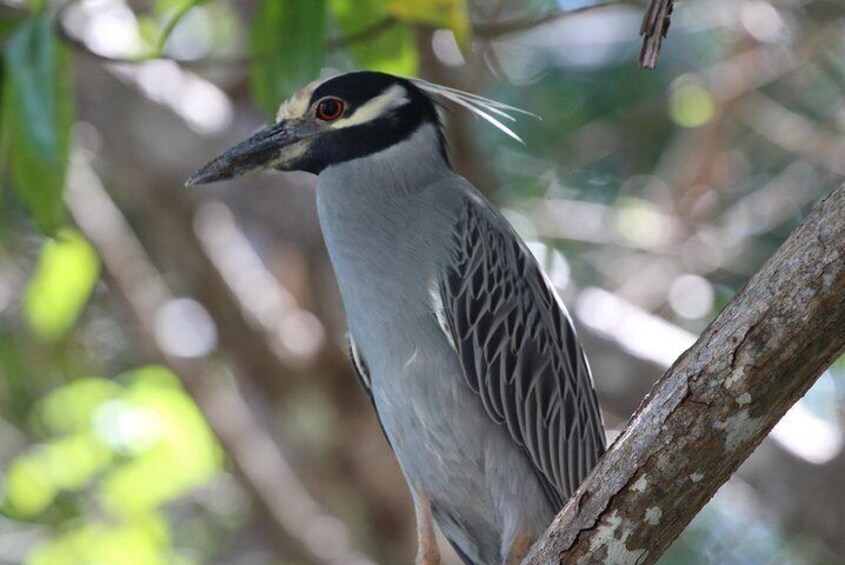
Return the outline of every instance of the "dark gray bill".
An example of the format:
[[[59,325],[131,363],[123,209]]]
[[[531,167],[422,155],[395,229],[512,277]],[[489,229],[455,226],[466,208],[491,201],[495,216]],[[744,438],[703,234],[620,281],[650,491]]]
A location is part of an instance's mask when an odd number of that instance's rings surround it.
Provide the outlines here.
[[[186,182],[186,186],[208,183],[237,177],[249,172],[266,166],[279,156],[283,148],[299,140],[292,134],[288,122],[283,121],[262,129],[247,139],[232,147],[196,171]]]

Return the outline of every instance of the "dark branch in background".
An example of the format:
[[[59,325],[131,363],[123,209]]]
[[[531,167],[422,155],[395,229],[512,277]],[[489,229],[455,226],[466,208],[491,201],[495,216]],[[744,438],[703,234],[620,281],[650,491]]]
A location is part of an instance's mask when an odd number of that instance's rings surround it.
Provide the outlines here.
[[[372,39],[400,22],[392,16],[387,16],[374,24],[361,30],[342,37],[331,39],[327,42],[327,49],[331,51],[346,47],[353,44]]]
[[[472,25],[474,36],[487,39],[499,37],[525,31],[569,17],[610,7],[631,4],[636,4],[635,0],[620,0],[618,1],[589,5],[573,9],[557,11],[538,17],[496,22],[479,22]]]
[[[644,17],[640,32],[643,37],[643,44],[639,59],[640,65],[646,69],[655,69],[663,40],[667,34],[673,9],[673,0],[651,0]]]
[[[128,64],[135,65],[154,60],[167,60],[172,61],[185,68],[195,69],[226,66],[237,67],[250,64],[256,60],[256,56],[242,55],[206,57],[197,59],[181,59],[166,57],[141,55],[134,57],[121,57],[102,54],[92,50],[83,40],[73,35],[59,22],[57,26],[57,31],[64,41],[74,49],[103,63],[122,64]]]
[[[164,56],[159,53],[129,57],[110,56],[93,51],[85,42],[68,31],[63,25],[59,24],[58,31],[62,38],[73,48],[104,63],[123,64],[139,64],[153,60],[165,60],[174,62],[185,68],[196,69],[215,67],[239,67],[251,64],[271,55],[269,54],[238,55],[206,57],[195,59],[182,59]],[[388,16],[375,24],[347,36],[329,40],[326,47],[328,51],[334,51],[375,37],[399,23],[395,18]]]
[[[168,22],[167,29],[163,32],[157,52],[133,57],[119,57],[106,55],[92,51],[84,41],[68,32],[59,21],[58,30],[65,41],[74,48],[103,62],[121,64],[138,64],[152,60],[167,60],[172,61],[186,68],[198,68],[220,66],[237,66],[248,65],[256,60],[270,55],[242,55],[207,57],[196,59],[181,59],[164,56],[162,53],[167,39],[184,14],[183,11]],[[478,22],[472,24],[473,36],[484,39],[491,39],[526,31],[569,17],[609,7],[629,4],[633,5],[637,4],[636,0],[619,0],[617,1],[585,6],[564,11],[556,11],[539,17],[518,19],[498,22]],[[327,51],[335,51],[373,38],[403,22],[389,15],[369,26],[348,35],[331,39],[326,44]],[[407,23],[403,24],[415,27],[426,27]],[[668,15],[666,25],[668,29]]]
[[[358,442],[362,436],[380,438],[377,421],[366,406],[340,340],[330,339],[313,359],[291,356],[279,350],[278,324],[271,333],[250,315],[249,310],[233,290],[231,281],[222,272],[196,228],[196,202],[190,192],[182,189],[182,181],[187,172],[184,163],[201,161],[204,152],[187,150],[174,170],[165,163],[151,169],[143,156],[163,138],[178,146],[192,148],[197,136],[178,119],[161,120],[154,129],[137,128],[121,118],[121,111],[108,102],[115,99],[126,100],[139,115],[154,117],[156,111],[134,92],[134,88],[117,80],[93,59],[81,58],[78,66],[88,82],[80,109],[96,109],[80,116],[99,130],[104,139],[121,139],[121,144],[103,144],[97,155],[98,162],[110,164],[101,171],[106,186],[113,187],[115,201],[120,203],[125,214],[144,227],[142,242],[162,270],[178,264],[178,277],[172,279],[175,288],[202,303],[217,324],[219,344],[257,414],[264,414],[296,395],[324,395],[336,418],[345,424],[338,431],[340,439],[328,459],[318,461],[295,447],[297,468],[310,492],[318,492],[323,484],[354,485],[350,490],[358,499],[366,501],[366,522],[379,524],[397,537],[405,535],[405,524],[398,519],[407,511],[405,499],[396,495],[388,480],[374,480]],[[314,278],[319,260],[308,251],[307,286],[324,284]],[[397,473],[395,485],[399,490],[403,484]],[[273,430],[285,437],[285,428],[278,427]],[[298,297],[306,300],[310,289]],[[132,175],[120,174],[125,170],[134,171]],[[291,447],[297,439],[290,434]],[[286,246],[288,234],[281,235]],[[169,234],[165,239],[153,234]]]
[[[96,248],[102,260],[106,277],[112,287],[122,298],[138,324],[143,347],[153,359],[166,365],[179,377],[233,463],[237,474],[265,514],[266,523],[281,551],[303,563],[372,565],[371,561],[352,547],[350,533],[340,521],[327,515],[309,494],[266,430],[261,426],[230,378],[231,368],[221,361],[207,358],[189,359],[172,355],[155,339],[155,315],[173,297],[131,227],[100,184],[99,179],[81,154],[77,153],[72,161],[66,198],[73,220]],[[333,538],[330,542],[313,535],[315,524],[331,522]]]
[[[677,361],[651,391],[620,436],[578,490],[531,552],[524,565],[556,563],[580,564],[585,563],[654,564],[696,514],[747,457],[785,413],[845,349],[845,187],[840,187],[822,201],[803,223],[702,334],[697,343]]]
[[[471,24],[473,35],[480,38],[489,39],[525,31],[569,17],[604,8],[628,4],[636,4],[636,0],[620,0],[612,2],[583,6],[575,9],[556,11],[539,17],[519,19],[497,22],[475,22]],[[328,40],[328,50],[335,50],[352,44],[370,39],[389,29],[395,25],[404,23],[391,16],[388,16],[368,27],[344,37]],[[414,27],[429,27],[411,24],[406,22],[405,25],[410,25]]]
[[[170,18],[166,23],[160,34],[156,47],[156,51],[159,53],[163,53],[166,45],[172,33],[182,20],[200,1],[195,0],[190,2],[185,2],[175,8]]]

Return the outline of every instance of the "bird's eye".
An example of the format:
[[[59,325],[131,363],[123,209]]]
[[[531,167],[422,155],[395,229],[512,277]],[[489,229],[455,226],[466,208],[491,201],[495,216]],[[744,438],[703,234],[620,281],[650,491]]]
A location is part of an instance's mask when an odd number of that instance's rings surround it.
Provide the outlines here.
[[[343,113],[345,106],[343,101],[337,98],[325,98],[319,102],[316,108],[316,117],[324,121],[333,121],[340,117]]]

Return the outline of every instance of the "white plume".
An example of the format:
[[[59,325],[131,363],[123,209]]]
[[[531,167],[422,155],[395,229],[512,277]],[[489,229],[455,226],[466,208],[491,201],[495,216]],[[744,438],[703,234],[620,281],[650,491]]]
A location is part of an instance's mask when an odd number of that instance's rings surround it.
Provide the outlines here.
[[[538,119],[542,119],[537,115],[522,109],[475,94],[450,87],[436,84],[417,78],[411,78],[410,81],[423,91],[454,103],[468,110],[472,113],[490,123],[495,127],[520,143],[524,143],[519,136],[498,118],[503,118],[513,122],[517,119],[511,113],[517,113],[527,115]]]

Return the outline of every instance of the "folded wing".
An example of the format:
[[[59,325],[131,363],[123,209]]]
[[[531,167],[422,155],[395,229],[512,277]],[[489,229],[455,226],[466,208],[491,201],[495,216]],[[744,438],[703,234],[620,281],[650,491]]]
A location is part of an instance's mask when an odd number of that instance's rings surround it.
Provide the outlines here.
[[[605,450],[604,429],[588,365],[568,314],[531,254],[506,223],[478,201],[469,200],[455,230],[451,261],[440,281],[439,289],[447,331],[457,351],[467,383],[479,396],[489,416],[496,422],[506,426],[511,437],[525,452],[540,477],[550,501],[557,508],[561,508]]]

